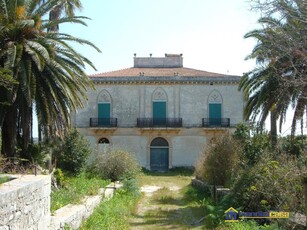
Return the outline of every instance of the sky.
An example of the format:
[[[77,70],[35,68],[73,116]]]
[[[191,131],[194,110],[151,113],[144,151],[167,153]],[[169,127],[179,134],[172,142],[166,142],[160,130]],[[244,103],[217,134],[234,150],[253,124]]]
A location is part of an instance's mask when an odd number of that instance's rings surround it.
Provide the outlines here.
[[[212,72],[242,76],[246,72],[252,70],[256,65],[254,60],[245,60],[257,42],[252,39],[243,39],[246,33],[258,27],[257,21],[260,15],[255,12],[250,11],[250,1],[242,0],[146,0],[81,0],[84,8],[75,15],[88,17],[92,20],[86,20],[88,27],[72,24],[60,25],[60,32],[67,33],[92,42],[103,52],[99,53],[88,46],[74,46],[77,50],[93,62],[97,71],[87,66],[86,73],[92,74],[132,67],[134,53],[139,57],[147,57],[151,54],[155,57],[163,57],[166,53],[183,54],[183,66]],[[289,133],[290,119],[284,126],[283,131]],[[34,130],[34,136],[37,136],[37,130]]]
[[[245,57],[251,52],[255,44],[254,40],[243,39],[244,34],[256,27],[258,15],[249,11],[249,1],[239,0],[216,0],[212,1],[204,0],[108,0],[102,1],[82,1],[83,7],[82,11],[76,14],[92,18],[87,21],[88,27],[70,24],[60,27],[60,32],[66,32],[91,41],[101,49],[102,53],[98,53],[88,47],[78,47],[79,51],[91,59],[98,71],[89,68],[85,69],[88,74],[103,72],[132,67],[134,52],[139,57],[148,57],[150,53],[155,57],[162,57],[166,53],[183,54],[185,67],[221,73],[240,75],[252,69],[255,63],[254,61],[244,61]]]

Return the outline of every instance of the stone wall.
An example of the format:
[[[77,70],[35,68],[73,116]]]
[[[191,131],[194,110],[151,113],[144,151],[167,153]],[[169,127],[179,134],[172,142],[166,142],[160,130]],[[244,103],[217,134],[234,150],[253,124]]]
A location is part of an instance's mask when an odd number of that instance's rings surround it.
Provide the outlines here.
[[[113,197],[115,193],[116,189],[120,188],[122,185],[118,183],[112,183],[104,189],[100,189],[99,195],[93,196],[86,196],[80,204],[75,205],[69,204],[55,211],[54,215],[51,217],[51,221],[49,229],[52,230],[64,230],[68,227],[73,230],[77,229],[81,226],[83,221],[84,221],[92,214],[94,210],[100,203],[102,199],[107,200]]]
[[[0,185],[0,230],[14,230],[27,229],[32,230],[36,229],[43,230],[48,228],[50,221],[50,201],[51,183],[51,179],[49,175],[40,175],[36,176],[32,175],[14,175],[15,179]]]

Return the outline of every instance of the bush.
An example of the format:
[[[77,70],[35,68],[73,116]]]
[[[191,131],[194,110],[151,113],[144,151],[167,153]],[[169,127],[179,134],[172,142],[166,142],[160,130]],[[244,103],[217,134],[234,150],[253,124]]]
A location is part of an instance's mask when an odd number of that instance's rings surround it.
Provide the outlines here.
[[[91,153],[90,145],[88,141],[75,129],[72,129],[69,134],[64,138],[62,146],[57,150],[55,151],[57,162],[57,166],[66,172],[73,175],[77,175],[81,172],[85,165],[89,156]]]
[[[55,183],[56,181],[57,186],[62,187],[66,186],[65,185],[65,178],[63,173],[61,169],[59,169],[59,168],[55,170],[54,173]]]
[[[298,156],[302,155],[307,146],[306,144],[307,138],[306,134],[305,136],[297,136],[292,139],[291,140],[291,136],[283,137],[281,140],[282,144],[282,148],[286,153]]]
[[[211,143],[203,153],[197,163],[195,172],[198,179],[205,181],[213,185],[222,185],[224,186],[230,183],[231,175],[232,175],[237,161],[238,154],[241,150],[239,146],[235,140],[230,136],[222,136]]]
[[[140,172],[141,168],[137,160],[132,154],[127,151],[121,150],[109,150],[108,152],[99,157],[98,157],[96,161],[89,165],[88,170],[90,172],[100,176],[105,179],[109,179],[113,181],[128,179],[133,178]]]
[[[279,155],[278,157],[267,154],[262,156],[262,159],[249,170],[242,170],[238,173],[238,177],[234,184],[232,191],[232,198],[235,207],[242,207],[243,210],[263,211],[274,210],[289,211],[293,212],[304,213],[304,193],[302,179],[305,174],[306,176],[307,167],[298,168],[298,164],[301,163],[296,159],[283,154]]]
[[[246,168],[250,167],[257,163],[265,153],[271,150],[270,139],[268,134],[264,132],[260,133],[258,132],[257,128],[253,127],[249,127],[246,125],[241,123],[237,125],[236,130],[234,134],[234,138],[240,143],[242,150],[242,154],[240,157],[241,161],[240,164]]]
[[[31,159],[34,163],[44,167],[47,168],[48,166],[48,162],[50,159],[50,150],[48,146],[44,144],[29,144],[28,149],[28,153],[29,159]]]

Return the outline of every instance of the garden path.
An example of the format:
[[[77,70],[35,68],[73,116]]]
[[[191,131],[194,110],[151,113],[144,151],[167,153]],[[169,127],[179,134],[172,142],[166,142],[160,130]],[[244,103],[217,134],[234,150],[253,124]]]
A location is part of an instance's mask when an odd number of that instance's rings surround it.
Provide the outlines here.
[[[199,221],[203,216],[203,212],[199,202],[189,196],[190,185],[192,176],[190,172],[181,173],[171,172],[165,173],[147,173],[139,177],[138,180],[141,186],[142,196],[137,205],[133,216],[130,220],[130,225],[131,229],[198,229],[202,229],[200,225]]]

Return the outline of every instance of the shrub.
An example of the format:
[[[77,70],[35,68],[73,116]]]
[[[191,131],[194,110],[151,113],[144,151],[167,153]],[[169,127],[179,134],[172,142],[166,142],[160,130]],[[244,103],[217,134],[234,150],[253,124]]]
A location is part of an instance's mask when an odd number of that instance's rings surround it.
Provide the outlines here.
[[[63,173],[61,169],[59,169],[59,168],[55,170],[54,173],[55,183],[56,181],[57,186],[62,187],[64,187],[65,183],[65,178]]]
[[[35,163],[46,168],[47,168],[47,164],[50,159],[50,150],[48,146],[44,144],[29,144],[28,149],[28,153],[29,159],[30,159]]]
[[[242,123],[237,125],[236,130],[233,136],[240,144],[242,148],[242,155],[240,156],[241,162],[240,161],[241,165],[242,166],[247,168],[252,166],[258,162],[261,158],[263,154],[271,150],[270,147],[270,140],[269,135],[265,132],[259,133],[256,127],[249,127]]]
[[[229,183],[234,170],[237,159],[238,153],[240,152],[240,148],[236,141],[230,136],[222,136],[211,143],[203,153],[198,161],[196,165],[196,169],[195,173],[197,178],[207,182],[214,185],[221,185],[225,186]]]
[[[291,136],[284,137],[281,139],[282,143],[282,148],[286,153],[298,156],[302,155],[304,152],[304,150],[307,146],[306,144],[307,138],[306,134],[305,136],[297,136],[292,139],[291,140]]]
[[[138,162],[134,156],[127,151],[121,150],[109,150],[108,152],[103,154],[99,157],[98,157],[96,161],[89,165],[88,170],[93,173],[100,176],[105,179],[109,179],[113,181],[128,179],[133,178],[140,172],[141,168]]]
[[[137,196],[136,197],[140,195],[141,194],[140,189],[137,183],[137,180],[133,178],[129,178],[131,179],[125,179],[123,182],[123,187],[122,189],[126,191],[128,193],[133,196]]]
[[[74,129],[70,131],[68,135],[64,138],[62,146],[57,150],[55,152],[57,160],[57,166],[63,170],[64,171],[69,173],[73,175],[76,175],[80,173],[84,167],[91,152],[90,145],[88,141],[75,129]]]
[[[234,184],[231,196],[235,207],[242,207],[243,210],[263,211],[272,210],[279,210],[303,213],[304,209],[304,195],[302,178],[306,173],[306,167],[298,168],[299,161],[296,159],[283,154],[279,155],[277,158],[269,154],[262,155],[262,159],[249,170],[242,170]]]

